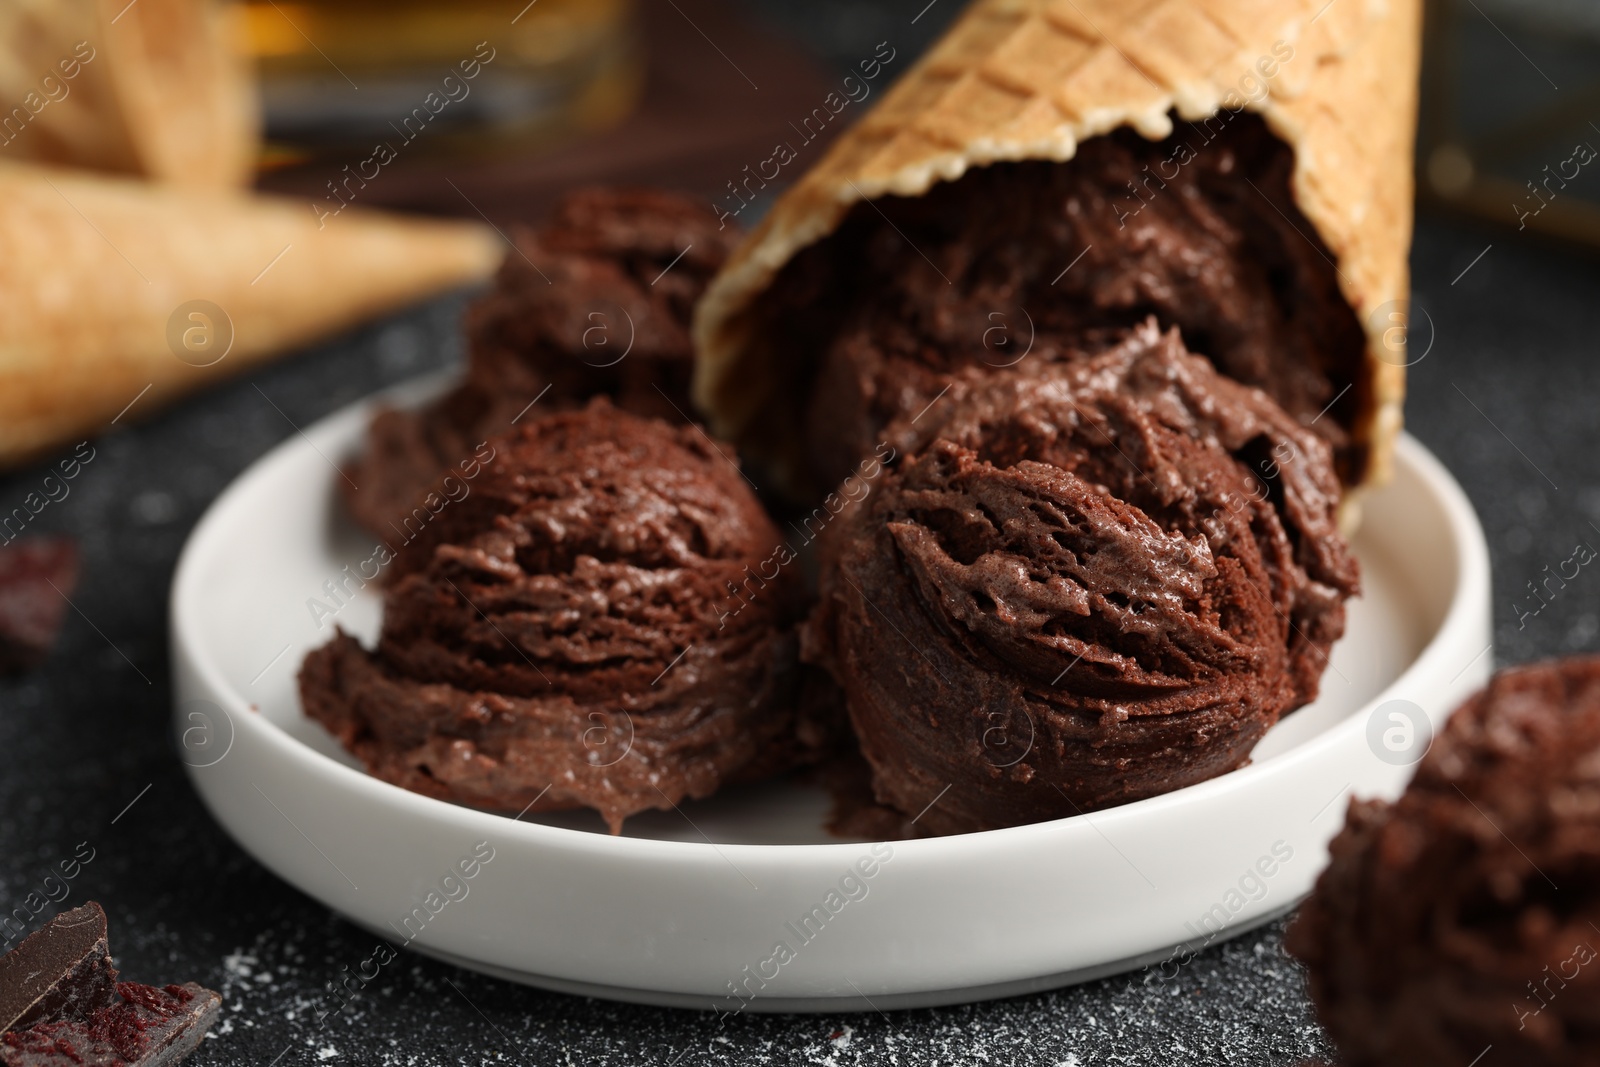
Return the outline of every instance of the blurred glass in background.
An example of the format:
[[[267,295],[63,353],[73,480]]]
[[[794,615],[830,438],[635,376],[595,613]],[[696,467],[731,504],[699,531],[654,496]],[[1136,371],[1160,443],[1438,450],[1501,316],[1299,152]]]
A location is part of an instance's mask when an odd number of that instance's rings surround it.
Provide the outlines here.
[[[260,73],[268,145],[262,161],[265,171],[344,157],[387,141],[409,162],[438,157],[534,160],[620,123],[635,111],[648,75],[660,80],[646,108],[648,130],[700,128],[736,117],[780,129],[793,108],[776,100],[768,75],[761,77],[767,92],[746,101],[741,80],[716,95],[713,114],[706,94],[681,92],[685,66],[726,64],[730,20],[766,24],[772,48],[823,59],[846,71],[863,48],[880,39],[904,40],[908,59],[961,10],[959,0],[932,5],[896,0],[702,0],[643,11],[630,0],[238,0],[242,38]],[[1425,56],[1417,163],[1419,201],[1509,227],[1600,245],[1600,3],[1595,0],[1426,0]],[[646,47],[668,26],[683,37],[675,51],[646,56]]]
[[[238,5],[242,38],[259,71],[267,140],[264,167],[290,165],[384,141],[396,147],[416,141],[406,155],[484,155],[549,146],[573,135],[605,128],[623,119],[636,103],[645,70],[632,0],[538,0],[525,6],[498,0],[247,0]]]
[[[1531,231],[1600,246],[1600,89],[1600,5],[1593,0],[1429,0],[1418,152],[1418,193],[1423,202],[1473,215],[1523,232]]]

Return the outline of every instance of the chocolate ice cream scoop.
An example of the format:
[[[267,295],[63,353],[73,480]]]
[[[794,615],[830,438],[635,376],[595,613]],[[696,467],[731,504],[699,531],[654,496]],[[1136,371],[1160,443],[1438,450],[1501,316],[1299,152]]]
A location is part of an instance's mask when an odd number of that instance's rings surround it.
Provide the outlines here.
[[[594,395],[608,395],[620,408],[677,422],[691,418],[687,390],[694,356],[687,328],[693,304],[732,246],[738,230],[723,227],[704,202],[656,190],[589,188],[565,197],[543,228],[518,230],[492,290],[477,300],[467,312],[468,360],[465,382],[422,411],[387,411],[373,420],[366,455],[348,471],[356,490],[343,485],[354,516],[369,530],[386,539],[443,472],[470,458],[485,438],[512,430],[513,422],[581,405]]]
[[[1182,123],[1166,141],[1149,141],[1127,128],[1084,141],[1070,162],[1006,162],[977,167],[914,198],[891,196],[854,207],[833,235],[797,254],[776,280],[756,317],[776,373],[787,377],[783,396],[807,396],[801,427],[817,488],[826,490],[875,444],[887,423],[916,414],[962,369],[1001,374],[1093,353],[1148,315],[1181,329],[1187,345],[1236,380],[1260,387],[1291,415],[1330,442],[1346,478],[1359,479],[1367,460],[1345,430],[1370,401],[1362,368],[1366,341],[1360,321],[1340,293],[1337,268],[1289,193],[1294,155],[1255,115],[1242,114],[1208,142]]]
[[[474,304],[466,317],[470,355],[467,382],[508,419],[541,390],[551,387],[540,403],[548,407],[570,406],[606,394],[622,409],[677,421],[689,418],[688,384],[694,355],[687,328],[695,302],[732,247],[740,231],[720,224],[706,202],[658,190],[591,188],[569,194],[542,229],[518,231],[517,250],[509,254],[494,289]]]
[[[1059,817],[1166,792],[1235,768],[1283,713],[1314,698],[1329,648],[1344,630],[1344,599],[1358,589],[1357,566],[1335,525],[1339,491],[1328,446],[1259,391],[1222,377],[1205,359],[1187,353],[1176,335],[1146,323],[1105,353],[1041,372],[960,381],[925,413],[889,429],[886,444],[901,456],[878,474],[869,494],[826,531],[822,543],[822,596],[807,633],[807,656],[825,665],[843,689],[879,799],[911,815],[941,797],[917,822],[923,833],[965,832]]]
[[[308,656],[299,680],[306,712],[336,734],[377,776],[429,795],[507,811],[593,807],[617,830],[627,815],[707,795],[725,782],[774,772],[809,756],[822,735],[795,710],[794,620],[799,610],[800,576],[733,460],[697,428],[629,415],[600,400],[581,410],[546,416],[490,443],[494,451],[467,496],[442,510],[418,546],[425,563],[387,588],[383,632],[374,653],[344,635]]]
[[[1470,1063],[1493,1047],[1482,1062],[1534,1067],[1600,1062],[1600,658],[1584,656],[1503,671],[1451,716],[1397,802],[1352,802],[1345,827],[1331,845],[1331,862],[1288,934],[1289,949],[1307,964],[1318,1013],[1349,1067],[1430,1067]]]

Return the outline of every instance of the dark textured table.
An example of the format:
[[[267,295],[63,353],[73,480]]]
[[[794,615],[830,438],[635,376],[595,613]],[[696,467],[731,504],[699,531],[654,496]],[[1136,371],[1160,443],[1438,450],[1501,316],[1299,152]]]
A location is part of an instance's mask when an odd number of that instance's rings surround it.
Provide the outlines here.
[[[97,898],[110,913],[113,952],[128,976],[151,982],[195,980],[224,992],[225,1013],[194,1064],[770,1064],[1289,1064],[1329,1054],[1303,993],[1301,973],[1281,952],[1281,923],[1204,952],[1169,983],[1128,975],[1054,993],[956,1008],[883,1014],[733,1017],[626,1006],[539,992],[408,955],[319,1028],[328,982],[369,955],[374,940],[270,875],[238,849],[200,809],[171,744],[166,628],[168,582],[184,538],[207,505],[247,464],[300,427],[380,387],[458,361],[460,297],[417,309],[203,395],[174,410],[103,436],[67,498],[44,509],[30,530],[73,533],[85,549],[85,571],[60,646],[42,671],[0,685],[0,907],[11,912],[73,851],[94,856],[71,883],[66,906]],[[1596,648],[1599,577],[1586,570],[1540,608],[1526,587],[1585,540],[1600,546],[1600,421],[1597,417],[1600,266],[1585,255],[1438,218],[1422,219],[1412,263],[1421,322],[1412,343],[1432,348],[1412,370],[1409,427],[1458,475],[1482,516],[1494,555],[1498,661],[1505,663]],[[40,484],[43,466],[0,476],[0,511],[8,511]]]

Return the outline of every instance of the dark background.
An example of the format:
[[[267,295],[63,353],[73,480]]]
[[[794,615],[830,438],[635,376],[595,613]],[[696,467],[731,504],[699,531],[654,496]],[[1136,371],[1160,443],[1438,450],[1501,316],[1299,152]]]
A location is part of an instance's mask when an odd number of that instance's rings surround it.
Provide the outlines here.
[[[110,914],[113,950],[124,973],[143,982],[198,981],[224,993],[225,1012],[195,1064],[578,1064],[1151,1063],[1289,1064],[1329,1054],[1276,925],[1202,953],[1173,983],[1147,982],[1137,974],[1043,995],[937,1010],[876,1014],[733,1017],[633,1007],[539,992],[407,955],[321,1031],[314,1024],[326,980],[369,955],[373,941],[249,860],[201,810],[171,746],[166,632],[168,583],[184,538],[211,500],[249,463],[302,426],[381,387],[459,361],[460,295],[387,319],[96,439],[97,457],[33,527],[79,537],[86,565],[63,637],[47,666],[30,676],[0,682],[0,903],[7,912],[83,840],[95,849],[66,904],[97,898]],[[1520,628],[1515,603],[1544,567],[1566,559],[1581,539],[1600,546],[1600,420],[1596,420],[1600,271],[1590,251],[1427,210],[1419,217],[1412,266],[1418,307],[1414,352],[1433,342],[1411,374],[1408,426],[1458,476],[1480,513],[1492,548],[1499,664],[1595,648],[1597,576],[1586,571]],[[881,40],[892,40],[907,62],[957,10],[957,0],[938,0],[911,24],[927,0],[829,0],[804,4],[749,3],[749,48],[784,49],[796,77],[832,79]],[[1490,36],[1475,73],[1521,93],[1542,93],[1542,77],[1508,40]],[[730,100],[749,89],[701,43],[691,60]],[[39,485],[44,466],[0,475],[0,503],[6,510]],[[650,3],[653,19],[715,15],[707,5]],[[485,179],[515,188],[514,167]],[[674,49],[702,40],[679,29]],[[754,144],[761,122],[746,117]]]

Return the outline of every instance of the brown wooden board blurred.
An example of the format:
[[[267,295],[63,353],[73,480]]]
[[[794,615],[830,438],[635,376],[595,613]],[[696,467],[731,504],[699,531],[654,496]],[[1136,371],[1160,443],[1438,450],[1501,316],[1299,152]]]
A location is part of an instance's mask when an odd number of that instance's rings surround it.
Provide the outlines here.
[[[477,218],[480,211],[497,224],[540,219],[563,190],[588,183],[645,184],[666,187],[723,199],[727,184],[770,157],[778,140],[800,143],[790,124],[811,113],[838,84],[809,55],[752,25],[722,0],[649,0],[639,6],[647,69],[639,105],[627,119],[605,131],[518,156],[481,160],[399,159],[360,192],[362,205]],[[257,180],[260,189],[323,201],[328,180],[338,178],[340,163],[323,160],[264,174]],[[856,116],[847,112],[804,148],[802,166],[808,165],[827,141]]]

